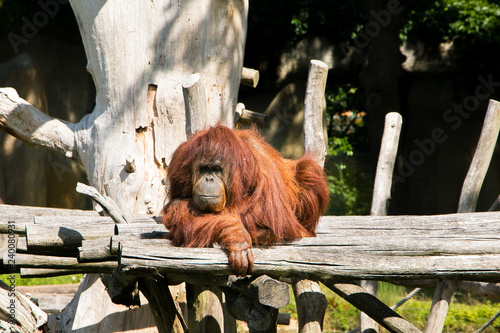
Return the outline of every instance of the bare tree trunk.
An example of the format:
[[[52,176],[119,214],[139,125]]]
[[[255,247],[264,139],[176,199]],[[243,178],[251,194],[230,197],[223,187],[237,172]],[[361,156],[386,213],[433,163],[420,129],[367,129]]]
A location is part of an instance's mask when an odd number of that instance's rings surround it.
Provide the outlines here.
[[[91,186],[97,188],[100,193],[113,199],[123,214],[130,216],[141,214],[157,214],[164,205],[167,191],[163,182],[172,152],[186,139],[186,118],[181,84],[190,74],[199,73],[206,92],[207,106],[207,125],[219,123],[232,126],[243,62],[248,6],[248,0],[205,1],[201,0],[179,2],[170,0],[136,1],[103,0],[91,1],[69,0],[78,22],[88,61],[87,67],[93,78],[96,88],[96,105],[92,112],[75,125],[46,116],[23,100],[11,89],[0,89],[0,126],[22,140],[55,150],[81,162],[85,169]],[[105,321],[116,321],[112,314],[117,309],[112,306],[100,280],[92,280],[88,288],[77,295],[69,312],[92,313],[65,324],[61,331],[87,327],[80,331],[104,332],[113,331],[112,325],[105,325]],[[96,303],[102,311],[95,313]],[[93,297],[85,296],[90,291]]]

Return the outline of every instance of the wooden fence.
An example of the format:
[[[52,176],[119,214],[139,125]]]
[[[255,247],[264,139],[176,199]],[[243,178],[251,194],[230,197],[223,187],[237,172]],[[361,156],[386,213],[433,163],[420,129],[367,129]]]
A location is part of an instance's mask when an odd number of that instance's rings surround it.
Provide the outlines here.
[[[189,249],[170,246],[164,238],[167,231],[152,217],[127,218],[128,224],[121,224],[119,217],[101,217],[91,212],[0,205],[0,232],[8,235],[8,248],[3,257],[2,273],[20,272],[23,277],[47,276],[80,273],[107,273],[105,279],[111,299],[129,306],[138,306],[138,289],[144,293],[153,309],[159,331],[187,330],[187,326],[168,289],[168,285],[187,282],[189,286],[207,285],[223,290],[234,317],[247,321],[251,331],[274,332],[279,317],[277,310],[289,301],[288,287],[285,283],[292,283],[297,300],[301,332],[319,332],[326,305],[315,281],[320,281],[391,332],[421,332],[353,280],[387,281],[399,284],[409,280],[424,284],[423,279],[439,280],[425,333],[441,332],[453,289],[467,285],[456,281],[466,281],[476,288],[481,282],[500,282],[500,212],[472,213],[496,143],[500,123],[499,102],[491,101],[476,152],[463,187],[457,214],[429,216],[384,216],[390,197],[391,180],[401,124],[397,114],[388,114],[377,172],[371,216],[326,216],[321,219],[316,237],[254,250],[255,261],[253,277],[240,279],[230,275],[226,253],[220,248]],[[8,314],[6,299],[0,297],[0,305]],[[309,322],[317,322],[313,329],[307,329]],[[496,283],[491,289],[493,294],[499,292]],[[313,147],[320,139],[308,144]]]

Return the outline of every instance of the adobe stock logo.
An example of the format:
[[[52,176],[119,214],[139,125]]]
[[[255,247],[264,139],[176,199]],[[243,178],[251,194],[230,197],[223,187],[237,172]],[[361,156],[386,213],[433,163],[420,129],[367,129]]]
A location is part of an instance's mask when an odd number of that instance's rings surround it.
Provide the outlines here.
[[[463,120],[469,118],[473,112],[477,111],[480,105],[480,102],[489,99],[495,88],[500,87],[500,82],[493,81],[492,74],[489,74],[486,80],[482,75],[478,77],[479,84],[475,87],[474,95],[470,95],[465,97],[461,104],[455,104],[450,108],[444,111],[443,118],[444,123],[449,125],[451,130],[455,131],[463,124]],[[438,145],[444,143],[448,138],[445,129],[438,127],[431,131],[431,136],[422,140],[416,139],[413,142],[416,147],[408,154],[407,158],[401,157],[398,167],[398,174],[394,173],[393,184],[404,182],[406,178],[412,175],[417,167],[421,166],[425,161],[429,157],[435,152]]]
[[[41,0],[37,4],[42,8],[33,15],[31,22],[27,17],[22,17],[23,24],[21,28],[21,36],[11,31],[7,36],[10,43],[16,54],[19,52],[19,44],[26,44],[32,39],[39,33],[39,29],[45,26],[49,23],[50,18],[54,18],[59,11],[61,5],[67,4],[70,0],[51,0],[45,1]]]

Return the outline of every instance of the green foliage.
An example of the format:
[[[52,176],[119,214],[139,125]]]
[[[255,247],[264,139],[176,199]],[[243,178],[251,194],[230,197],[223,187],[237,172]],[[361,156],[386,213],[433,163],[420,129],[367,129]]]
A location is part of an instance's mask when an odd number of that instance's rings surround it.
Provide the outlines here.
[[[500,26],[500,5],[498,1],[484,0],[459,1],[453,0],[429,1],[415,0],[408,2],[406,12],[407,20],[407,24],[402,31],[403,40],[408,34],[415,33],[425,38],[426,41],[433,41],[436,43],[454,40],[472,42],[479,42],[496,44],[500,42],[500,36],[499,32]]]
[[[269,50],[277,52],[294,45],[303,38],[309,36],[324,36],[335,42],[341,42],[347,39],[358,25],[363,23],[365,17],[361,0],[350,1],[346,0],[296,0],[292,1],[284,0],[249,0],[249,30],[247,42],[249,51],[255,45],[261,53],[264,45],[269,46]]]
[[[444,329],[444,333],[469,332],[474,332],[490,319],[499,309],[499,303],[493,303],[489,301],[478,301],[476,297],[468,299],[454,299],[450,306]],[[326,295],[328,302],[324,323],[324,332],[345,332],[353,329],[359,326],[359,311],[339,296],[334,293],[322,285],[322,290]],[[418,294],[395,311],[418,328],[423,329],[426,323],[428,315],[432,302],[432,298],[433,290],[428,289]],[[411,289],[379,281],[378,296],[380,300],[389,306],[393,305],[406,296]],[[500,331],[500,320],[497,320],[483,332],[488,333],[492,333]],[[387,332],[385,329],[381,332]]]
[[[14,274],[16,278],[15,279],[15,286],[26,286],[45,285],[64,284],[79,283],[84,275],[78,274],[80,275],[72,275],[55,277],[41,278],[31,278],[27,279],[25,278],[21,278],[19,274]],[[10,281],[7,281],[12,274],[6,275],[0,275],[0,280],[10,285]]]
[[[359,111],[363,106],[363,96],[357,88],[349,85],[343,85],[334,87],[328,87],[326,92],[327,106],[327,114],[329,145],[327,162],[328,178],[331,200],[328,214],[337,215],[361,215],[369,213],[370,198],[372,183],[368,172],[360,167],[354,151],[361,152],[366,149],[367,140],[364,131],[364,113]]]

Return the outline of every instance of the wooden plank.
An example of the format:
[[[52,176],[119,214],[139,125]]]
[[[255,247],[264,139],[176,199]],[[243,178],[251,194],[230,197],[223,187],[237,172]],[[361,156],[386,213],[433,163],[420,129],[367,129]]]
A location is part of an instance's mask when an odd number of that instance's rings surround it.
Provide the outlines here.
[[[0,215],[31,216],[42,216],[46,215],[55,216],[99,216],[98,211],[88,210],[68,209],[27,206],[0,204]]]
[[[317,163],[322,167],[324,167],[327,151],[327,140],[324,135],[323,120],[326,108],[325,90],[328,72],[328,67],[324,62],[317,60],[311,60],[309,70],[306,91],[303,119],[303,127],[304,151],[312,153]],[[312,280],[295,278],[291,280],[296,303],[300,333],[319,333],[323,331],[323,322],[327,304],[326,296],[322,293],[318,282]]]
[[[477,147],[461,191],[458,208],[458,213],[474,212],[476,206],[480,191],[494,151],[499,133],[500,127],[500,103],[491,99],[490,101]],[[439,282],[436,288],[431,308],[424,333],[438,333],[442,332],[448,310],[454,291],[454,281],[445,280]]]
[[[265,274],[276,277],[299,276],[320,279],[326,277],[356,279],[368,279],[389,280],[396,279],[449,278],[454,279],[490,281],[500,278],[500,254],[482,255],[448,255],[394,256],[359,251],[355,252],[348,252],[337,247],[327,248],[319,247],[315,250],[308,248],[280,247],[274,247],[267,249],[255,248],[255,274]],[[119,263],[126,265],[148,266],[155,267],[162,273],[179,273],[230,274],[226,255],[223,250],[214,248],[182,248],[163,246],[148,248],[130,245],[123,248]]]
[[[88,223],[77,224],[76,222],[74,226],[62,226],[58,227],[54,226],[36,225],[28,225],[26,228],[26,236],[27,246],[29,251],[45,251],[50,249],[52,251],[56,249],[65,250],[76,250],[82,245],[82,241],[92,239],[107,237],[110,237],[115,234],[114,223],[94,224],[86,224]]]
[[[374,185],[371,208],[371,215],[380,216],[387,215],[391,196],[393,170],[397,154],[402,123],[402,118],[400,114],[394,112],[386,114],[384,129],[377,166]],[[376,321],[363,312],[360,312],[360,328],[361,332],[369,332],[374,333],[379,332],[379,327]],[[378,288],[378,281],[373,281],[361,280],[360,285],[376,297]]]
[[[77,282],[73,284],[57,285],[27,286],[17,286],[16,289],[19,293],[26,295],[30,295],[30,297],[37,299],[40,309],[47,313],[57,313],[63,309],[72,299],[77,290],[79,285]]]
[[[410,333],[419,333],[420,331],[410,323],[384,304],[374,296],[359,286],[353,283],[340,283],[329,280],[325,280],[325,285],[355,306],[355,307],[364,311],[372,318],[391,332]]]
[[[74,272],[85,273],[112,273],[117,267],[117,261],[111,261],[92,263],[79,263],[77,258],[71,257],[48,256],[42,255],[20,254],[15,254],[15,263],[14,267],[23,268],[34,268],[41,269],[45,268],[50,269],[70,269]],[[4,254],[3,262],[8,262],[7,254]]]

